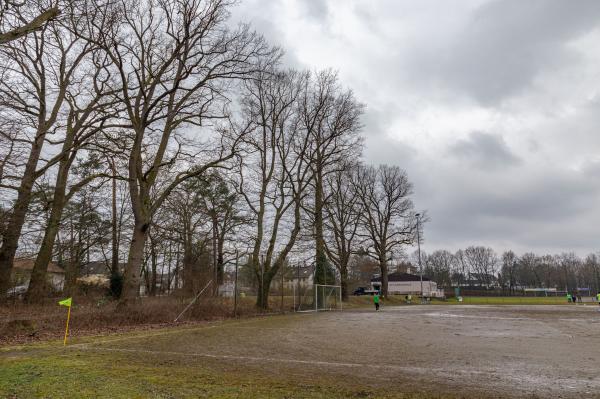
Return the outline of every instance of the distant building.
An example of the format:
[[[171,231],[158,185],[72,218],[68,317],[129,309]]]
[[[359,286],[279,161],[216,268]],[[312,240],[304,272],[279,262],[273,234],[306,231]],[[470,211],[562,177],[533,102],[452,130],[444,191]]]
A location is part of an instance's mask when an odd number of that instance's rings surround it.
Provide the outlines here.
[[[399,272],[388,274],[388,294],[407,295],[421,295],[421,279],[419,275]],[[438,289],[437,284],[426,277],[423,277],[422,290],[423,288],[423,295],[427,297],[443,297],[444,293],[442,289]],[[375,289],[381,290],[381,276],[376,276],[371,279],[371,284],[374,290]]]
[[[301,266],[299,267],[290,267],[286,273],[285,280],[285,287],[291,289],[294,287],[298,287],[305,288],[313,286],[314,278],[314,267],[310,266]]]
[[[100,275],[110,277],[111,271],[111,260],[109,259],[105,261],[92,261],[82,265],[79,274],[81,277],[88,276],[93,276]],[[118,266],[120,272],[123,273],[125,269],[126,263],[119,263]]]
[[[11,276],[12,282],[14,287],[21,286],[29,286],[32,271],[34,266],[35,260],[34,258],[20,258],[14,260]],[[48,282],[53,289],[57,291],[63,291],[65,280],[65,271],[53,262],[49,262],[46,276]]]
[[[496,275],[491,274],[477,273],[469,273],[467,278],[461,286],[472,287],[487,287],[485,288],[499,287],[498,279]]]

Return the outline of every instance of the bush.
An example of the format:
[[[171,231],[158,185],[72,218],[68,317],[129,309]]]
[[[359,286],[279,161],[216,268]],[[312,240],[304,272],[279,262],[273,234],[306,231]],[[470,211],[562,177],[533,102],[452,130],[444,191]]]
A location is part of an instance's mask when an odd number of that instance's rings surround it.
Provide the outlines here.
[[[120,298],[123,286],[123,275],[117,272],[111,275],[110,280],[110,284],[109,288],[110,294],[113,298]]]

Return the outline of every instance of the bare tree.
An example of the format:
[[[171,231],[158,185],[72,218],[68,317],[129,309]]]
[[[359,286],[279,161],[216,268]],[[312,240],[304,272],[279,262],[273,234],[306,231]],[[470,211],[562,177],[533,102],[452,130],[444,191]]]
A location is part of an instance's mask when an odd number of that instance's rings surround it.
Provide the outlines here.
[[[306,87],[300,99],[301,119],[301,127],[309,138],[310,147],[306,154],[312,173],[312,184],[314,192],[314,203],[312,211],[315,240],[315,281],[325,285],[333,282],[321,281],[319,276],[328,276],[324,269],[328,267],[326,253],[324,233],[324,211],[325,197],[324,186],[327,175],[343,168],[348,159],[357,159],[361,151],[360,120],[363,110],[363,106],[357,102],[351,90],[344,91],[339,84],[337,74],[329,69],[318,73],[306,81]]]
[[[498,263],[498,259],[496,254],[492,248],[488,248],[481,246],[471,246],[464,251],[465,259],[469,266],[470,274],[471,278],[475,280],[480,284],[487,287],[491,287],[495,282]]]
[[[357,195],[361,202],[362,207],[361,220],[364,231],[362,234],[368,255],[377,260],[380,268],[382,281],[382,295],[387,297],[388,289],[388,262],[393,253],[400,250],[403,245],[412,244],[416,238],[416,224],[413,201],[409,198],[412,193],[412,186],[408,179],[406,172],[396,166],[380,165],[379,167],[367,166],[361,167],[355,177],[353,184]]]
[[[502,263],[501,274],[507,284],[509,289],[509,293],[513,293],[514,287],[516,284],[517,272],[518,258],[513,251],[507,251],[502,254]]]
[[[455,255],[446,250],[437,250],[429,255],[422,256],[425,264],[424,273],[439,285],[439,287],[447,287],[451,286],[451,273],[455,265],[456,261]]]
[[[209,238],[208,234],[209,222],[204,211],[204,204],[203,193],[199,188],[200,183],[199,179],[190,179],[175,189],[157,216],[156,227],[160,235],[176,234],[175,240],[183,251],[181,272],[178,264],[176,265],[175,272],[177,276],[177,289],[181,276],[183,281],[183,289],[186,294],[192,294],[199,290],[204,283],[200,281],[200,274],[203,268],[208,269],[208,264],[200,264],[205,260]]]
[[[71,34],[67,28],[57,23],[45,25],[39,30],[23,39],[10,42],[0,48],[0,58],[2,62],[3,77],[0,81],[0,120],[9,120],[20,125],[19,136],[10,138],[17,143],[25,163],[18,163],[13,166],[11,176],[5,174],[0,188],[16,193],[12,208],[6,218],[5,231],[0,249],[0,293],[6,290],[14,257],[18,247],[19,239],[30,201],[34,182],[63,157],[62,151],[44,163],[39,169],[38,164],[49,135],[56,133],[63,121],[63,111],[69,88],[76,84],[81,65],[92,50],[92,46]],[[52,140],[50,144],[62,142]]]
[[[244,160],[240,159],[240,191],[246,202],[256,228],[250,233],[253,243],[250,264],[258,282],[257,307],[264,309],[268,307],[269,288],[272,280],[284,263],[295,243],[302,226],[301,213],[310,178],[310,168],[306,161],[306,153],[308,146],[308,135],[302,134],[298,128],[297,102],[307,75],[293,72],[268,71],[257,75],[255,79],[248,82],[245,103],[245,112],[254,127],[253,132],[245,141],[247,152]]]
[[[50,261],[63,210],[66,204],[75,193],[87,184],[104,174],[104,169],[96,152],[87,153],[87,158],[84,162],[86,171],[79,179],[69,185],[70,171],[72,166],[77,159],[81,149],[86,147],[93,136],[100,131],[109,127],[105,123],[109,118],[109,107],[113,102],[109,95],[110,87],[107,83],[110,77],[105,68],[105,59],[93,58],[89,64],[89,74],[79,77],[77,86],[73,85],[67,90],[66,103],[66,123],[64,127],[64,138],[54,186],[54,191],[51,201],[51,210],[39,251],[34,264],[26,297],[29,302],[41,300],[45,286],[47,268]]]
[[[343,301],[348,299],[348,281],[349,273],[348,266],[357,240],[361,214],[362,210],[359,198],[354,191],[353,180],[353,173],[356,173],[356,168],[349,165],[345,168],[341,168],[326,178],[326,201],[324,201],[325,227],[325,249],[328,257],[335,266],[340,274],[340,282]]]
[[[226,242],[238,227],[248,220],[240,213],[238,205],[239,200],[238,194],[228,181],[219,173],[213,172],[199,179],[199,189],[202,200],[202,211],[210,221],[212,236],[213,251],[212,251],[215,288],[223,283],[224,268],[226,261],[226,250],[225,246]]]
[[[120,304],[124,305],[137,295],[145,244],[153,215],[175,187],[190,178],[200,175],[234,157],[239,136],[226,124],[215,134],[206,128],[209,121],[227,118],[226,104],[230,101],[226,96],[229,81],[245,77],[255,70],[255,58],[274,54],[262,38],[243,26],[231,31],[227,26],[228,8],[232,1],[160,0],[155,2],[122,1],[107,12],[106,5],[98,1],[94,9],[90,11],[88,39],[100,46],[111,60],[116,74],[120,80],[118,97],[124,108],[123,123],[131,132],[128,169],[130,194],[135,221],[124,280],[123,292]],[[112,28],[100,30],[97,22],[107,18],[119,18]],[[197,134],[205,130],[204,141],[193,137],[182,128],[195,126]],[[172,172],[179,168],[170,181],[165,183],[166,169]],[[215,145],[209,145],[205,140],[209,137],[215,139]]]

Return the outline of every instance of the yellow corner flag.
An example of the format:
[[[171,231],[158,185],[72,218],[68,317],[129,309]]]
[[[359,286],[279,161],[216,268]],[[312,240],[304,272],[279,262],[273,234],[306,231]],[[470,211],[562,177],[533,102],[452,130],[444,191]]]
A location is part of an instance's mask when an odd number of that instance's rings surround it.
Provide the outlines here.
[[[68,298],[58,302],[59,305],[68,307],[68,312],[66,326],[65,334],[63,344],[63,346],[66,346],[69,324],[70,317],[70,313],[72,302],[72,297]]]
[[[58,302],[60,304],[58,305],[66,306],[70,307],[72,303],[72,298],[68,298]]]

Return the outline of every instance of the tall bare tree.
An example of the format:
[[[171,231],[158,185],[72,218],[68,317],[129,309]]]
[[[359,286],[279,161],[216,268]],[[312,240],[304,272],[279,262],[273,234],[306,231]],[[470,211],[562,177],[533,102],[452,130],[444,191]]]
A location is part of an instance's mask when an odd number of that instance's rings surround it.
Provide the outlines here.
[[[12,207],[6,218],[5,230],[0,248],[0,293],[4,292],[8,286],[13,261],[18,247],[19,239],[31,199],[31,195],[34,182],[63,157],[63,151],[48,160],[38,168],[44,146],[49,142],[48,136],[56,133],[60,138],[60,128],[64,121],[63,112],[69,88],[76,84],[81,65],[92,50],[92,46],[70,33],[69,29],[59,23],[45,24],[41,29],[22,39],[13,41],[0,47],[1,68],[4,74],[0,80],[0,119],[9,120],[20,125],[19,136],[14,138],[23,156],[24,162],[13,165],[11,177],[4,175],[1,188],[16,193]],[[62,142],[55,138],[51,143]]]
[[[145,244],[153,215],[175,187],[187,179],[200,175],[234,156],[238,138],[226,135],[224,128],[215,133],[206,128],[210,121],[227,118],[227,91],[231,81],[245,77],[255,69],[257,57],[268,56],[273,53],[261,37],[244,26],[231,30],[226,23],[230,1],[224,0],[207,1],[199,0],[159,0],[154,2],[124,1],[114,5],[99,1],[89,13],[90,31],[86,38],[100,46],[111,60],[116,74],[120,79],[118,97],[124,108],[123,123],[131,132],[128,171],[130,195],[135,220],[120,305],[124,305],[137,295]],[[110,29],[99,30],[98,22],[108,18],[118,18]],[[196,137],[183,128],[195,126]],[[173,178],[166,182],[167,171],[175,172]],[[216,139],[212,146],[205,142],[209,137]],[[204,131],[204,140],[196,136]]]
[[[351,90],[343,90],[339,84],[337,74],[329,69],[318,73],[306,82],[306,87],[300,100],[301,112],[301,127],[309,138],[310,149],[307,153],[307,161],[311,168],[312,174],[312,184],[314,192],[314,202],[312,212],[314,226],[315,246],[315,280],[323,284],[334,283],[327,281],[320,281],[320,276],[328,276],[324,269],[328,268],[324,232],[324,214],[325,194],[324,189],[326,176],[344,167],[348,159],[358,159],[361,149],[361,139],[359,132],[361,127],[360,120],[363,110],[363,106],[357,102]]]
[[[76,160],[81,149],[87,146],[90,139],[101,130],[109,128],[105,123],[109,118],[111,106],[114,102],[110,95],[110,87],[107,83],[111,79],[105,68],[105,59],[93,57],[86,69],[89,73],[78,78],[78,86],[72,85],[67,91],[66,102],[66,122],[64,128],[64,137],[61,152],[62,156],[58,162],[53,195],[51,199],[51,210],[39,251],[34,264],[26,298],[30,302],[42,299],[45,286],[47,268],[52,257],[53,249],[63,210],[66,204],[73,195],[84,186],[103,174],[105,168],[100,167],[99,155],[94,152],[88,153],[85,161],[87,171],[78,179],[72,179],[70,172],[72,166]]]
[[[286,73],[271,70],[259,74],[246,85],[245,112],[253,125],[253,133],[245,139],[246,153],[244,159],[240,159],[240,191],[246,202],[256,228],[250,233],[253,243],[250,265],[258,282],[257,307],[266,309],[268,305],[269,288],[272,280],[282,266],[297,240],[302,226],[301,214],[307,192],[311,172],[306,160],[306,152],[308,148],[308,135],[302,133],[298,127],[298,106],[297,102],[308,76],[294,72]]]
[[[353,185],[362,205],[361,220],[364,231],[361,233],[364,239],[367,254],[378,261],[382,280],[382,295],[387,297],[388,289],[388,262],[393,253],[400,250],[403,245],[412,244],[416,238],[416,222],[413,203],[410,197],[412,193],[412,185],[409,181],[406,172],[396,166],[380,165],[379,167],[367,166],[360,167],[354,179]]]
[[[350,163],[344,168],[340,167],[336,172],[328,175],[326,179],[326,190],[327,194],[324,207],[325,221],[325,249],[328,257],[335,266],[340,274],[340,281],[343,301],[348,299],[348,290],[349,264],[358,236],[362,210],[360,199],[356,194],[352,185],[353,175],[357,170]]]

